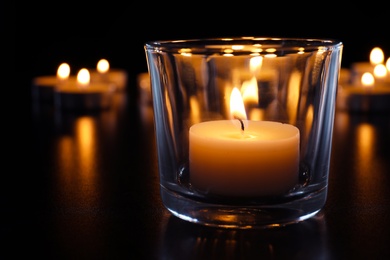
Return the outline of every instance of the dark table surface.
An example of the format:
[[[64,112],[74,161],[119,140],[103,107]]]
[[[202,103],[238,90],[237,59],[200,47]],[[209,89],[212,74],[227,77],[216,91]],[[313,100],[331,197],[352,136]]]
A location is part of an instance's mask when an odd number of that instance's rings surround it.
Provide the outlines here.
[[[2,234],[9,244],[3,243],[5,249],[15,248],[10,253],[15,259],[18,254],[53,259],[369,259],[390,259],[390,117],[388,113],[362,114],[337,111],[335,121],[327,205],[316,217],[301,223],[279,228],[264,230],[228,230],[206,227],[186,222],[171,215],[163,206],[160,197],[152,112],[151,107],[139,104],[137,97],[125,91],[116,94],[114,106],[108,110],[82,113],[57,110],[53,104],[33,101],[31,110],[32,130],[26,129],[26,136],[32,139],[31,160],[15,166],[22,169],[23,187],[11,187],[23,191],[20,200],[13,199],[18,194],[8,194],[2,207],[3,215],[11,217],[2,223]]]

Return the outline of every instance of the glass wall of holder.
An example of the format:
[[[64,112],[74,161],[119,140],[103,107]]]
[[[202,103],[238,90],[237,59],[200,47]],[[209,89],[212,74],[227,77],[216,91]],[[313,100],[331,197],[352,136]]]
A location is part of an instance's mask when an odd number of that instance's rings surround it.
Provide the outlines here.
[[[205,225],[230,228],[262,228],[286,225],[310,218],[320,211],[326,202],[336,96],[343,44],[336,40],[324,39],[263,38],[244,37],[224,39],[204,39],[169,41],[158,41],[145,43],[145,50],[151,82],[158,161],[162,200],[165,206],[173,215],[188,221]]]

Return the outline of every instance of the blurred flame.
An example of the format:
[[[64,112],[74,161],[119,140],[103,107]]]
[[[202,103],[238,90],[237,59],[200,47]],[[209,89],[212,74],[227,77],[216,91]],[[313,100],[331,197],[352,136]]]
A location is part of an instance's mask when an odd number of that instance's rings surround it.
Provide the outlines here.
[[[386,77],[387,73],[387,70],[385,65],[383,64],[377,64],[376,66],[375,64],[374,70],[373,72],[375,77],[382,78]]]
[[[306,134],[309,135],[312,128],[314,116],[314,109],[312,104],[310,105],[309,105],[306,113],[305,124],[306,130]]]
[[[300,83],[301,85],[302,75],[299,71],[293,71],[289,79],[288,86],[288,91],[287,96],[288,100],[287,107],[290,120],[291,123],[294,123],[296,119],[297,115],[299,101]]]
[[[361,80],[361,82],[363,86],[367,87],[371,87],[373,86],[375,82],[374,77],[371,73],[367,72],[366,72],[362,75]]]
[[[389,57],[386,62],[386,67],[389,72],[390,72],[390,57]]]
[[[57,77],[60,79],[67,79],[69,77],[70,73],[70,66],[66,63],[62,63],[58,68],[57,73]]]
[[[201,111],[199,103],[196,97],[195,96],[191,96],[189,101],[190,109],[190,114],[192,122],[193,123],[198,123],[200,122],[201,114],[200,110]]]
[[[101,59],[97,64],[97,71],[100,73],[106,73],[109,69],[110,66],[108,61],[105,59]]]
[[[370,63],[374,65],[379,64],[384,62],[384,54],[381,48],[377,47],[375,47],[371,50],[370,55]]]
[[[234,50],[240,50],[244,49],[244,46],[242,45],[233,45],[232,48]]]
[[[80,70],[77,75],[77,81],[80,85],[84,85],[84,86],[89,84],[90,80],[90,75],[89,71],[85,68],[84,68],[80,69]]]
[[[224,52],[223,56],[234,56],[233,53],[234,51],[231,49],[225,49]]]

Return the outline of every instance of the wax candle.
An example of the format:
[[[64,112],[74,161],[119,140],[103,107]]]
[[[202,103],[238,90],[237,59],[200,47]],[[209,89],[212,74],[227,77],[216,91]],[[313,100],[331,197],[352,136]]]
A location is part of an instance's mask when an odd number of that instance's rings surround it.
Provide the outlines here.
[[[91,70],[91,82],[99,82],[110,83],[115,85],[117,91],[121,91],[126,87],[127,83],[127,72],[121,69],[111,68],[109,63],[107,59],[100,59],[98,62],[95,70]]]
[[[42,101],[52,101],[53,99],[54,87],[55,89],[56,85],[65,83],[69,78],[70,72],[70,66],[66,63],[61,63],[58,68],[57,71],[56,76],[49,76],[51,75],[43,76],[39,76],[34,78],[33,81],[33,97]]]
[[[115,87],[112,83],[93,82],[95,83],[90,82],[90,76],[89,71],[85,68],[81,68],[77,75],[77,80],[69,80],[63,84],[56,87],[54,95],[55,99],[55,103],[57,107],[62,109],[69,110],[92,110],[109,108],[111,106],[114,90],[115,92]]]
[[[189,132],[189,155],[190,177],[192,185],[196,188],[203,191],[218,195],[241,197],[256,196],[273,196],[285,194],[298,184],[299,168],[299,152],[300,134],[298,128],[292,125],[269,121],[251,121],[241,119],[245,111],[238,112],[232,112],[232,120],[205,121],[191,126]],[[238,106],[242,109],[243,105]]]
[[[353,111],[358,112],[377,112],[390,111],[390,87],[375,84],[375,78],[370,72],[366,72],[361,76],[361,85],[341,84],[338,92],[337,103],[337,108],[343,110]]]
[[[379,47],[374,47],[371,51],[369,57],[369,62],[356,62],[351,65],[351,76],[350,80],[351,84],[359,86],[361,83],[361,78],[364,73],[368,72],[374,75],[375,81],[375,85],[389,84],[390,87],[389,81],[387,78],[387,72],[386,67],[384,63],[385,58],[383,50]]]

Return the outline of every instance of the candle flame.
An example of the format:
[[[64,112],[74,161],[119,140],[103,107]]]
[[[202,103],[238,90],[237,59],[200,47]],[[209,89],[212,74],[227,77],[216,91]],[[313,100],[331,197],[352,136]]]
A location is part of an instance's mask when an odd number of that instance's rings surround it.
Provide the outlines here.
[[[381,48],[377,47],[375,47],[371,50],[370,55],[370,63],[374,65],[379,64],[384,62],[384,53]]]
[[[64,63],[60,64],[60,65],[57,70],[57,77],[62,80],[68,78],[70,74],[70,67],[67,63]]]
[[[361,78],[361,82],[364,87],[372,87],[374,85],[375,79],[374,81],[374,77],[371,73],[367,72],[363,74]]]
[[[106,73],[109,69],[110,65],[109,67],[109,62],[105,59],[101,59],[97,64],[97,71],[100,73]]]
[[[90,81],[90,75],[89,71],[85,68],[84,68],[80,69],[80,70],[77,75],[77,82],[80,84],[78,85],[84,86],[88,85]]]
[[[390,57],[389,57],[386,62],[386,67],[389,72],[390,72]]]
[[[241,94],[237,87],[234,87],[231,93],[230,100],[230,114],[232,119],[238,119],[243,120],[247,119],[246,113],[243,100]]]
[[[385,65],[383,64],[377,64],[377,66],[376,64],[373,72],[375,77],[382,78],[386,77],[387,73],[387,70]]]

